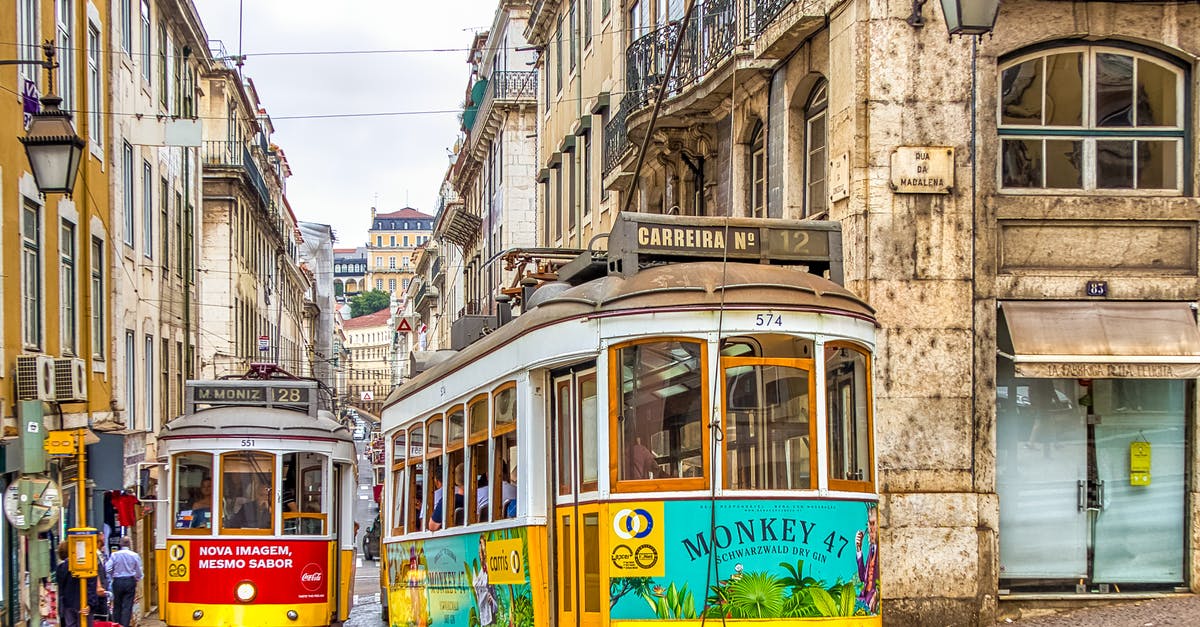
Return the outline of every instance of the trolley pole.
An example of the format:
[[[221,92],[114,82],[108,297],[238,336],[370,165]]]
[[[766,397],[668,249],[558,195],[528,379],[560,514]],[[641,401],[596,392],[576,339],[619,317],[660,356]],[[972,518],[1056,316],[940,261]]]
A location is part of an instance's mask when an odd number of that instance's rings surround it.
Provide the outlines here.
[[[86,447],[85,443],[86,429],[81,428],[76,430],[77,444],[77,477],[78,527],[87,527],[87,517],[86,462]],[[79,602],[80,606],[79,625],[88,625],[88,616],[90,612],[90,605],[88,601],[87,588],[88,578],[79,577]]]

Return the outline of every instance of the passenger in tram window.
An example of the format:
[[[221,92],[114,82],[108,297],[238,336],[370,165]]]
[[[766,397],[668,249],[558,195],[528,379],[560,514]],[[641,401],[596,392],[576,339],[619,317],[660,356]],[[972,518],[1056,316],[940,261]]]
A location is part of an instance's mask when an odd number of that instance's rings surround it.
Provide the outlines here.
[[[502,505],[516,499],[516,490],[515,486],[509,479],[508,462],[501,460],[501,499]],[[479,520],[483,520],[483,513],[488,508],[490,499],[490,487],[486,483],[480,482],[483,483],[477,490],[476,497],[476,507],[478,512],[481,512]]]
[[[465,501],[463,487],[461,484],[461,479],[463,471],[463,464],[459,463],[454,467],[454,471],[451,478],[454,500],[453,508],[451,516],[456,512],[460,512],[464,506]],[[431,531],[437,531],[443,527],[444,513],[444,499],[435,503],[428,529]]]
[[[517,467],[514,465],[511,471],[510,478],[510,482],[504,485],[511,486],[512,497],[505,496],[503,501],[504,507],[504,516],[508,518],[515,518],[517,514],[517,494],[515,485],[517,480]]]
[[[270,497],[270,487],[264,484],[258,484],[254,490],[255,498],[244,503],[230,521],[228,526],[232,528],[265,529],[270,529],[272,525],[272,519]]]
[[[211,528],[212,524],[211,519],[212,497],[212,482],[211,478],[204,478],[201,482],[198,495],[191,503],[192,518],[190,524],[191,528]]]
[[[657,459],[653,452],[642,443],[642,439],[639,435],[630,447],[627,457],[627,472],[624,478],[633,480],[646,479],[653,479],[659,470]]]

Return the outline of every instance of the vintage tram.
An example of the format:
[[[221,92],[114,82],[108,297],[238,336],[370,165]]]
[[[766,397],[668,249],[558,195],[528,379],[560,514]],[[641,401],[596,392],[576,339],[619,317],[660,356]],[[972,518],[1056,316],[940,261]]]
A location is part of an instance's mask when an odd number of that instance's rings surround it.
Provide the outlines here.
[[[571,267],[528,297],[522,315],[409,380],[394,392],[382,415],[390,469],[385,488],[383,558],[386,611],[393,626],[492,625],[620,625],[646,627],[658,621],[744,625],[772,618],[772,624],[880,625],[876,478],[872,436],[871,367],[876,327],[872,308],[835,282],[773,260],[818,266],[808,245],[826,258],[839,247],[837,228],[824,223],[727,219],[690,220],[621,214],[607,254]],[[716,250],[717,261],[697,261]]]
[[[318,409],[318,383],[295,378],[268,364],[256,364],[246,377],[186,382],[186,413],[168,422],[158,434],[159,460],[165,464],[168,516],[159,517],[157,556],[160,614],[169,626],[214,627],[258,625],[266,627],[340,625],[349,615],[355,560],[353,505],[356,453],[349,428],[337,422],[329,412]]]

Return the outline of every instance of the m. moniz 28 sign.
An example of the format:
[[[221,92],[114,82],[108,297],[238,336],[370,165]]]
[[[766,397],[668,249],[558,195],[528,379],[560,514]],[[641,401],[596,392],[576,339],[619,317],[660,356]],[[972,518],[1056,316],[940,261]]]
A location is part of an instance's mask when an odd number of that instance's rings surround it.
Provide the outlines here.
[[[764,263],[806,265],[816,273],[828,270],[833,281],[841,282],[841,250],[840,223],[827,221],[679,216],[628,212],[618,215],[609,238],[609,259],[617,261],[620,273],[635,273],[641,263],[652,261],[656,258],[670,258],[677,261],[705,259],[756,260]]]
[[[316,405],[315,391],[317,383],[310,381],[290,381],[214,380],[212,381],[191,381],[187,382],[189,413],[195,410],[195,405],[220,406],[228,406],[232,405],[268,407],[279,406],[314,413]]]

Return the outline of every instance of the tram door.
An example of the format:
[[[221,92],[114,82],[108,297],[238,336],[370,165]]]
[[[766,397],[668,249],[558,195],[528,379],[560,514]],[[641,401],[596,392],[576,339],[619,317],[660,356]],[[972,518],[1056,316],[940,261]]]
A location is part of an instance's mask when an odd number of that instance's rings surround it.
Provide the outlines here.
[[[550,413],[554,438],[553,451],[556,540],[555,549],[558,625],[580,627],[602,625],[607,587],[606,577],[601,571],[601,518],[597,495],[599,471],[598,442],[601,436],[598,418],[597,386],[595,368],[590,365],[585,369],[574,368],[565,372],[555,373]]]

